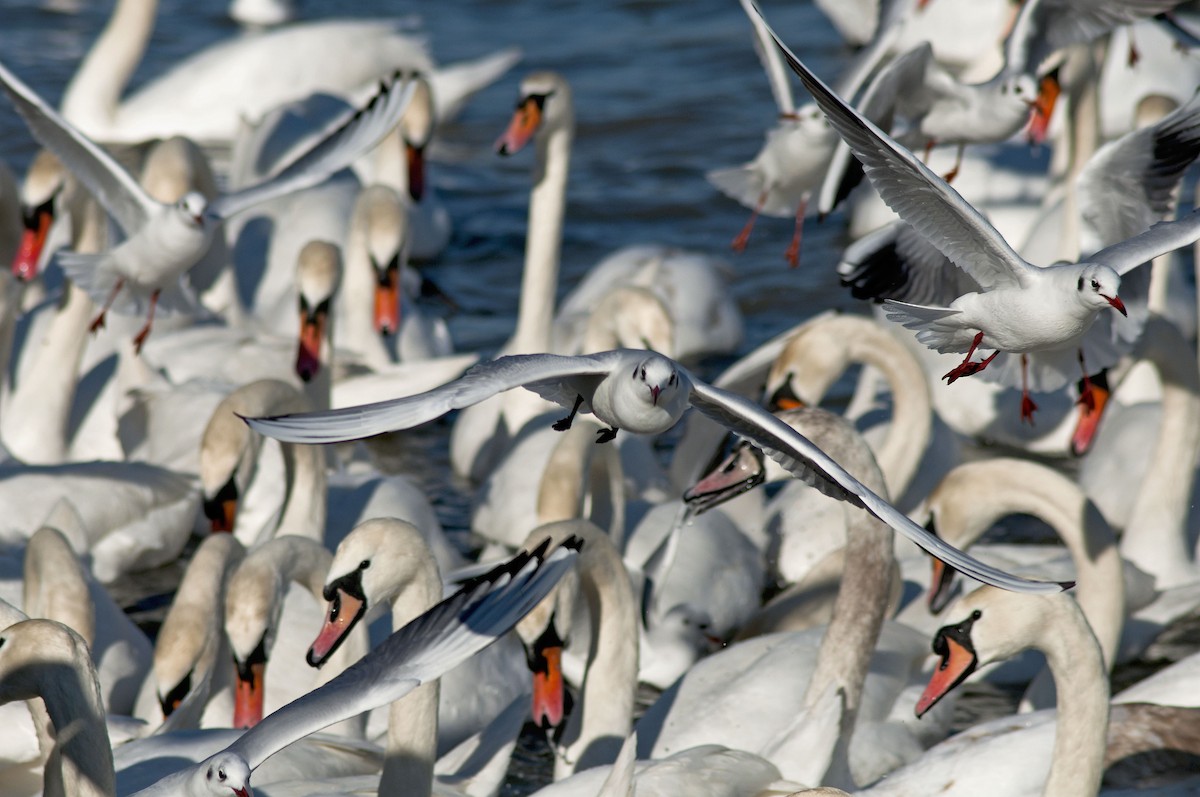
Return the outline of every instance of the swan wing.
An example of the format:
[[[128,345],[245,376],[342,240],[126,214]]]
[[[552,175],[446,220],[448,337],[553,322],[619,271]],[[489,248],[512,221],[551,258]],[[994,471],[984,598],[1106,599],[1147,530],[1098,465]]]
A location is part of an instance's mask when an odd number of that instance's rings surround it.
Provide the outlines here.
[[[1038,593],[1058,592],[1074,584],[1026,580],[982,563],[932,535],[856,479],[822,450],[790,426],[748,399],[693,380],[689,402],[700,412],[756,445],[793,475],[827,495],[864,509],[933,555],[979,581],[1012,591]]]
[[[0,64],[0,85],[39,143],[54,153],[118,223],[128,237],[136,233],[161,207],[112,156],[62,117],[2,64]]]

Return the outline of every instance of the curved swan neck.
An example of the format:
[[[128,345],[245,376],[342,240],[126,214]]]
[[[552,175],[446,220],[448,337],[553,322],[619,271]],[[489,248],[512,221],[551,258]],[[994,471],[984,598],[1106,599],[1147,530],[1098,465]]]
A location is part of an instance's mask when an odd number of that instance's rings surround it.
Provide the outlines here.
[[[1200,376],[1192,347],[1173,324],[1157,315],[1150,315],[1139,344],[1143,353],[1157,368],[1162,384],[1162,409],[1160,426],[1148,467],[1142,480],[1120,549],[1124,557],[1156,577],[1161,590],[1196,578],[1192,552],[1187,549],[1185,529],[1192,498],[1193,478],[1200,455]]]
[[[94,609],[83,567],[64,535],[54,528],[42,527],[30,539],[25,551],[23,597],[24,608],[30,617],[55,620],[75,630],[90,648],[94,640]]]
[[[285,468],[285,492],[287,499],[278,526],[278,534],[297,535],[319,542],[323,542],[327,515],[327,480],[322,452],[317,445],[285,444],[282,446]],[[321,600],[319,590],[316,597]]]
[[[108,23],[86,56],[65,91],[61,106],[63,116],[93,137],[103,141],[114,124],[121,95],[131,75],[141,60],[155,23],[158,1],[154,0],[118,0]]]
[[[947,542],[964,549],[981,537],[996,522],[1009,515],[1019,513],[1030,514],[1046,522],[1058,533],[1076,565],[1077,575],[1076,600],[1094,630],[1108,667],[1112,666],[1124,622],[1125,602],[1123,568],[1114,533],[1099,510],[1073,481],[1050,469],[1033,462],[1008,457],[960,465],[945,476],[928,499],[939,533]]]
[[[803,397],[816,405],[851,363],[863,363],[881,371],[892,390],[893,411],[886,438],[878,450],[876,458],[892,496],[900,496],[916,474],[931,433],[932,423],[931,400],[928,383],[921,368],[906,347],[875,321],[857,316],[831,316],[804,328],[789,342],[772,367],[770,385],[788,377],[803,379]]]
[[[574,126],[572,108],[567,106],[562,120],[536,140],[536,162],[530,201],[525,258],[516,330],[506,352],[510,354],[531,353],[548,350],[555,304],[566,199],[566,191]]]
[[[1057,725],[1051,768],[1043,792],[1047,797],[1070,797],[1074,795],[1095,795],[1099,790],[1106,747],[1109,705],[1109,689],[1099,647],[1082,613],[1065,603],[1058,603],[1065,609],[1041,626],[1046,630],[1036,646],[1045,653],[1048,665],[1054,677],[1058,696]]]
[[[41,698],[55,730],[56,746],[47,763],[45,794],[49,797],[109,797],[115,793],[114,767],[105,724],[99,686],[87,647],[78,634],[59,623],[46,620],[27,620],[3,631],[4,646],[0,646],[0,702]]]

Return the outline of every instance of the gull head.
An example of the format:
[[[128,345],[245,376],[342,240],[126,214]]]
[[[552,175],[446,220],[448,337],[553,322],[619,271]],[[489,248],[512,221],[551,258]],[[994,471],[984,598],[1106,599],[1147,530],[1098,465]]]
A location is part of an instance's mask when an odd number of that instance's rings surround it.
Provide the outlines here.
[[[176,207],[190,223],[197,227],[204,227],[205,217],[205,212],[207,208],[208,202],[204,195],[196,191],[189,191],[176,203]]]
[[[202,765],[203,790],[201,793],[215,797],[230,797],[234,794],[238,797],[252,797],[248,782],[252,771],[243,757],[234,753],[222,752],[215,755]]]
[[[681,381],[674,362],[667,358],[657,354],[653,354],[639,361],[632,374],[632,379],[646,386],[651,405],[668,404],[680,386]]]
[[[1101,264],[1091,264],[1082,271],[1076,283],[1076,289],[1085,305],[1101,309],[1112,307],[1124,316],[1128,315],[1124,304],[1119,296],[1121,277],[1111,268]]]

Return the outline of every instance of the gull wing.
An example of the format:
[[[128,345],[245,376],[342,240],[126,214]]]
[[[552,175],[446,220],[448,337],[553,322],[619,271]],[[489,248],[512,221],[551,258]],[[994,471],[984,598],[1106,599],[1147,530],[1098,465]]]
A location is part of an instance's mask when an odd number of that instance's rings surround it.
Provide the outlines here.
[[[1054,52],[1071,45],[1089,42],[1114,29],[1166,11],[1179,4],[1180,0],[1028,0],[1021,8],[1005,46],[1005,71],[1011,74],[1024,73],[1036,74]]]
[[[1143,233],[1105,248],[1086,258],[1086,262],[1109,265],[1119,274],[1124,275],[1138,266],[1159,256],[1200,240],[1200,208],[1177,220],[1159,222]]]
[[[151,197],[111,155],[68,122],[4,66],[0,63],[0,85],[39,143],[54,153],[118,223],[127,237],[133,236],[162,205]]]
[[[1105,245],[1131,237],[1144,231],[1170,211],[1174,205],[1175,190],[1184,173],[1200,153],[1200,94],[1151,126],[1140,128],[1102,146],[1088,161],[1076,180],[1080,216],[1084,227],[1081,243],[1084,254],[1089,254]]]
[[[772,36],[788,62],[859,160],[884,202],[923,236],[986,289],[1028,285],[1037,268],[1025,262],[982,215],[942,179],[834,93],[801,62],[771,30]]]
[[[422,684],[434,679],[501,637],[547,595],[572,563],[582,543],[571,537],[560,546],[548,551],[548,542],[531,552],[524,552],[468,584],[397,631],[353,665],[327,683],[275,711],[225,749],[225,753],[240,755],[252,769],[282,748],[329,725],[395,701]]]
[[[711,386],[692,378],[691,403],[697,410],[750,441],[795,476],[825,494],[864,509],[939,559],[981,582],[1016,592],[1051,593],[1069,588],[1074,582],[1061,583],[1027,580],[982,563],[932,535],[856,479],[818,447],[783,421],[747,399]]]
[[[740,0],[742,7],[754,28],[754,47],[769,82],[771,92],[781,115],[795,114],[795,104],[785,67],[759,15],[755,14],[748,0]]]
[[[501,392],[524,386],[548,399],[571,407],[578,390],[573,386],[578,377],[605,377],[622,356],[620,351],[574,357],[544,354],[514,355],[475,365],[457,380],[420,394],[371,404],[319,412],[246,419],[250,427],[263,434],[286,442],[313,443],[341,442],[412,427],[431,421],[452,410],[468,407]]]
[[[332,131],[268,180],[216,199],[208,206],[211,212],[221,218],[227,218],[254,205],[286,194],[313,186],[345,167],[377,145],[400,121],[415,91],[415,84],[397,76],[390,86],[383,86],[364,108],[348,112],[331,123]]]

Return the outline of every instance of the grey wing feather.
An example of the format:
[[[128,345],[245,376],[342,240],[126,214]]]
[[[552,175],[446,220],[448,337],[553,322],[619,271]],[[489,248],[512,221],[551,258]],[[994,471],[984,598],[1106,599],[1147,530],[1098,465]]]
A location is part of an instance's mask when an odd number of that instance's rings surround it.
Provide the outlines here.
[[[1179,4],[1180,0],[1031,0],[1023,5],[1005,46],[1006,72],[1035,74],[1055,52],[1071,45],[1086,43],[1113,29],[1166,11]]]
[[[70,124],[4,66],[0,63],[0,84],[36,139],[59,158],[67,168],[105,208],[119,224],[127,236],[132,236],[161,205],[147,194],[128,172],[107,152]]]
[[[349,165],[372,148],[399,123],[415,91],[415,83],[398,79],[382,89],[363,108],[350,111],[333,123],[334,129],[270,179],[232,194],[219,197],[210,206],[211,212],[222,218],[227,218],[249,207],[279,196],[313,186]]]
[[[772,30],[772,35],[788,62],[859,160],[884,202],[923,236],[986,289],[1027,284],[1034,268],[1023,260],[984,217],[941,178],[835,94],[792,53]]]
[[[334,723],[387,704],[454,667],[504,634],[549,593],[574,559],[581,542],[572,538],[548,553],[546,544],[534,551],[521,554],[471,582],[394,633],[381,644],[329,682],[275,711],[229,746],[225,752],[241,755],[253,769],[284,746]]]
[[[774,47],[769,35],[763,27],[760,17],[753,12],[748,0],[741,0],[742,6],[754,28],[754,47],[769,82],[770,88],[780,114],[790,114],[795,112],[795,105],[785,68]]]
[[[838,267],[841,284],[850,288],[852,297],[880,302],[889,299],[924,305],[946,305],[965,293],[978,290],[978,285],[907,224],[899,220],[864,236],[847,248]]]
[[[1161,255],[1196,242],[1200,237],[1200,208],[1177,220],[1159,222],[1143,233],[1105,248],[1086,258],[1087,262],[1101,263],[1109,266],[1122,275],[1143,264]]]
[[[749,440],[796,477],[827,495],[861,507],[933,555],[979,581],[1012,591],[1036,593],[1058,592],[1070,586],[1054,582],[1033,581],[1017,577],[978,561],[926,531],[851,475],[823,451],[780,419],[745,398],[718,389],[692,379],[691,403],[700,412]]]
[[[285,442],[326,443],[347,441],[412,427],[434,420],[452,410],[471,406],[498,393],[526,385],[543,396],[561,396],[563,404],[569,408],[574,396],[557,384],[575,377],[608,373],[615,361],[612,356],[617,352],[606,352],[598,355],[572,357],[553,355],[514,355],[475,365],[455,381],[421,394],[376,403],[319,412],[246,419],[252,429]]]
[[[1200,95],[1196,95],[1187,103],[1151,126],[1133,131],[1103,146],[1088,162],[1076,181],[1081,219],[1088,228],[1096,247],[1122,240],[1142,232],[1173,208],[1175,189],[1184,173],[1200,153]]]

